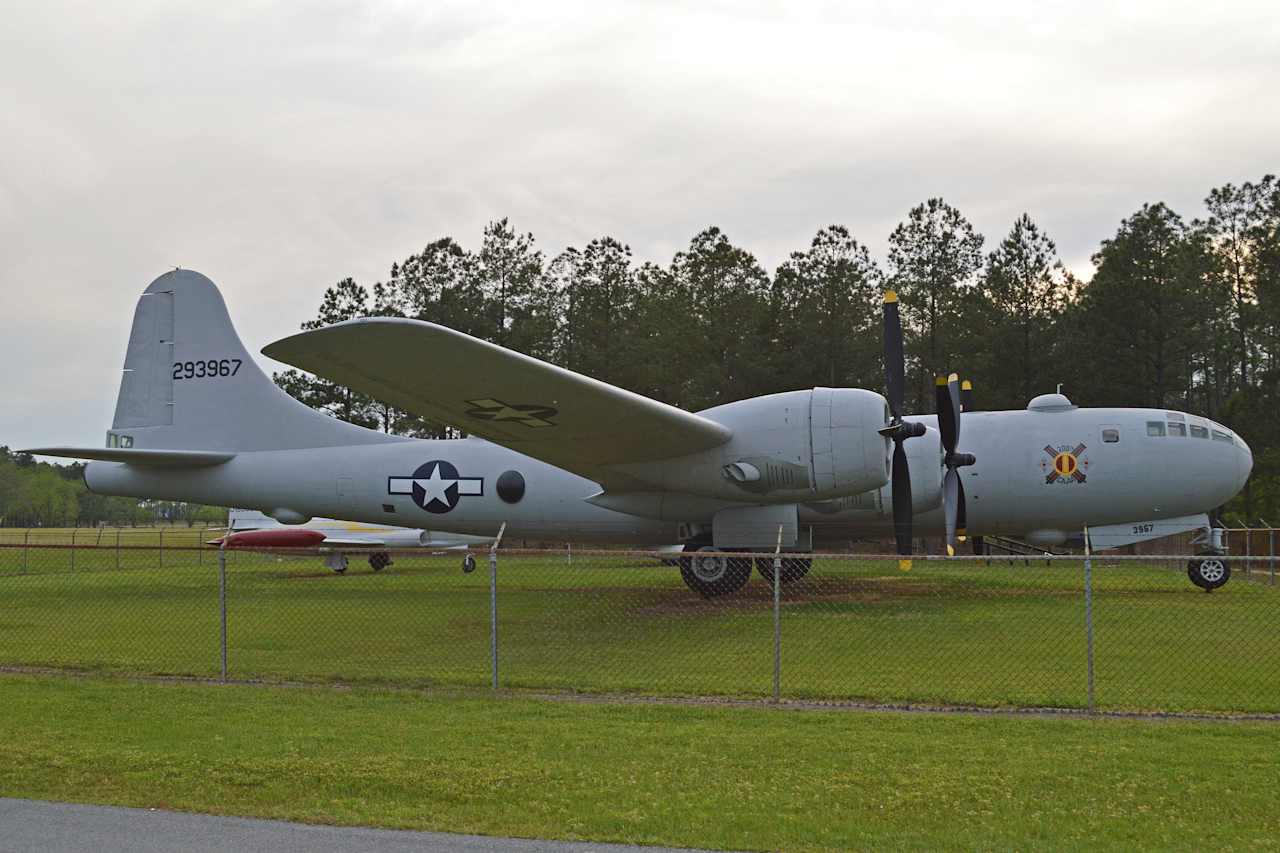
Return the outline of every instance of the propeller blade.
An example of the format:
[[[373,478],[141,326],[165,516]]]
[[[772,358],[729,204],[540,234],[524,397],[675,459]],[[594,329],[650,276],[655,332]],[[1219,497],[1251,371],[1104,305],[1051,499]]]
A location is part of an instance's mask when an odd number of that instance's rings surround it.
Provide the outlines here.
[[[902,416],[905,384],[905,369],[903,341],[897,294],[892,289],[885,292],[883,310],[884,332],[884,353],[885,383],[888,403],[892,417],[896,420]]]
[[[945,516],[946,534],[946,546],[948,556],[955,556],[958,495],[959,474],[954,468],[948,468],[943,482],[943,503]]]
[[[985,547],[984,539],[980,535],[972,538],[971,542],[973,554],[981,557],[984,553]]]
[[[895,441],[892,463],[892,498],[894,527],[898,554],[906,556],[912,554],[912,498],[909,469],[902,441]]]
[[[966,379],[961,384],[960,398],[961,400],[961,408],[963,412],[975,411],[975,402],[973,388],[971,381]]]
[[[937,377],[935,383],[938,425],[944,450],[948,454],[953,453],[958,445],[960,425],[960,411],[958,377],[954,373],[947,377]]]
[[[966,540],[967,536],[967,518],[965,493],[962,477],[957,477],[957,501],[956,524],[956,533],[957,541],[962,542]]]

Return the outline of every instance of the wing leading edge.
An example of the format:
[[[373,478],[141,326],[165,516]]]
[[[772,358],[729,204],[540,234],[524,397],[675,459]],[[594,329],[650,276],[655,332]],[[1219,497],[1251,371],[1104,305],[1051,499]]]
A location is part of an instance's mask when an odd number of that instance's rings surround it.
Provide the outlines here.
[[[369,318],[350,321],[284,338],[262,349],[265,355],[378,398],[417,415],[438,421],[602,483],[611,478],[606,466],[672,458],[722,445],[733,435],[729,428],[703,417],[436,324],[401,318]]]

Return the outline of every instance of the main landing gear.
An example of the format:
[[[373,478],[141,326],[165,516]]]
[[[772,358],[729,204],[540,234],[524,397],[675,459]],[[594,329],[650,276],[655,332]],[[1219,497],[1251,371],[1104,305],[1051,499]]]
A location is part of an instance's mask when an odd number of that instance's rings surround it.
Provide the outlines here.
[[[388,552],[376,552],[369,555],[368,560],[370,567],[376,572],[380,571],[384,568],[392,564],[392,560]]]
[[[687,543],[679,562],[682,578],[689,588],[706,598],[710,598],[735,593],[742,589],[750,579],[753,563],[762,577],[769,583],[773,583],[773,557],[754,558],[738,556],[732,551],[721,550],[704,543]],[[791,583],[805,576],[811,567],[811,559],[805,558],[783,557],[780,569],[780,579],[782,583]]]
[[[679,561],[682,578],[688,587],[706,598],[729,594],[739,591],[749,580],[752,568],[752,560],[719,550],[710,545],[691,544],[685,544],[684,554]]]

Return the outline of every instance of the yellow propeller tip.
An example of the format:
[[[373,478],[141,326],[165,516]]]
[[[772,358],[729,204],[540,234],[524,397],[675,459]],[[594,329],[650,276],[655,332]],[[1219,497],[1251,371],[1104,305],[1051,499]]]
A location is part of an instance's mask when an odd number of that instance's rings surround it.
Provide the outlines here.
[[[961,386],[963,390],[972,390],[973,387],[971,381],[966,379],[962,381]]]
[[[909,559],[899,559],[898,564],[899,570],[905,572],[910,571],[912,567],[912,561]]]
[[[948,377],[948,382],[958,382],[959,378],[957,373],[951,373]]]
[[[885,292],[884,299],[884,304],[894,303],[898,301],[898,296],[894,290],[889,290]]]
[[[947,377],[943,376],[937,376],[935,379],[935,385],[939,387],[943,387],[947,385],[948,381]]]
[[[955,556],[955,550],[952,545],[948,544],[947,547],[947,554],[950,558]]]

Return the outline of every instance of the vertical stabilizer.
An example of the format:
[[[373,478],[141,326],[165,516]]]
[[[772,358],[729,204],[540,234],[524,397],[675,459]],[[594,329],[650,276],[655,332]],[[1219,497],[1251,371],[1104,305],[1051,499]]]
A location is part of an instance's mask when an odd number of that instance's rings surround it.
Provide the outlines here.
[[[174,270],[154,280],[139,300],[130,336],[117,405],[107,446],[146,449],[179,449],[237,451],[273,450],[377,443],[402,439],[342,422],[304,406],[279,389],[258,367],[236,334],[220,292],[209,278],[189,270]]]

